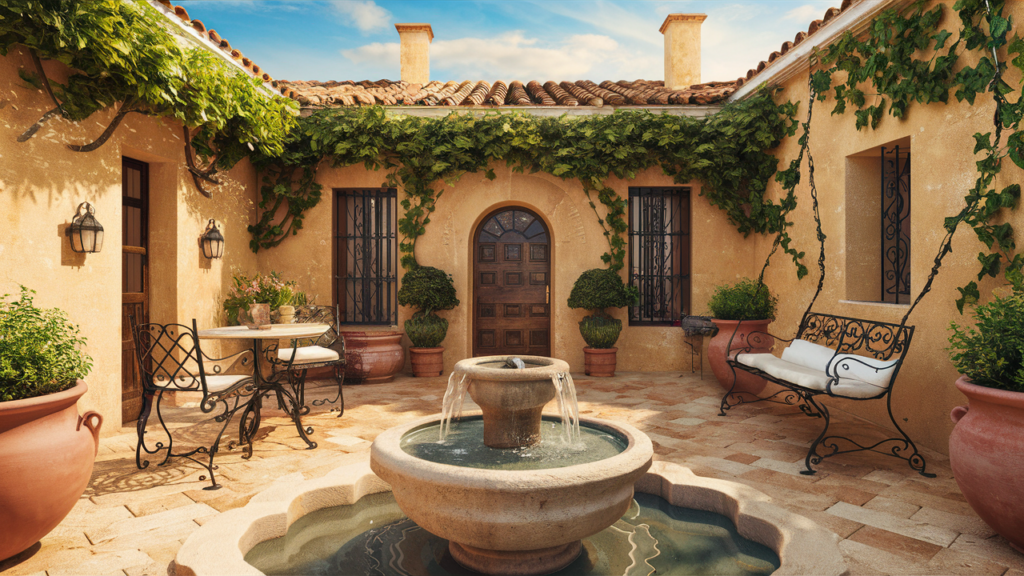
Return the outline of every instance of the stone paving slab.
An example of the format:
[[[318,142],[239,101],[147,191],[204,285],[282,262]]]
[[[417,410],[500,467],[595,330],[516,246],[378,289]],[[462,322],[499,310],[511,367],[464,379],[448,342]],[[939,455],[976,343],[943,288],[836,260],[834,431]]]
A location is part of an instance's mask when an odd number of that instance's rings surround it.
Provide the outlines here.
[[[610,379],[590,379],[578,374],[576,383],[582,414],[630,422],[650,435],[656,446],[656,458],[689,466],[696,474],[744,483],[772,497],[776,503],[838,534],[851,575],[896,574],[977,574],[985,576],[1024,576],[1024,555],[1013,550],[972,512],[954,482],[946,456],[922,449],[935,479],[922,478],[901,460],[876,454],[849,454],[824,461],[813,476],[800,475],[805,451],[821,430],[821,420],[804,416],[796,407],[762,404],[736,407],[725,418],[717,415],[722,391],[710,375],[702,381],[695,375],[626,373]],[[206,472],[188,460],[173,460],[161,467],[157,458],[143,471],[135,467],[135,426],[125,426],[119,435],[102,440],[91,484],[73,511],[52,533],[24,554],[0,564],[2,576],[115,574],[123,576],[167,574],[175,553],[189,533],[224,511],[240,507],[275,483],[317,478],[342,465],[367,459],[371,440],[390,426],[439,412],[447,378],[416,379],[402,376],[387,384],[345,386],[346,410],[342,417],[317,407],[302,420],[314,429],[315,450],[307,450],[287,416],[268,400],[251,459],[242,458],[241,450],[223,450],[217,457],[219,490],[203,490],[210,482],[198,480]],[[193,407],[170,407],[165,412],[178,443],[202,442],[216,426]],[[838,432],[873,442],[891,436],[885,430],[834,408],[833,425]],[[306,399],[327,398],[332,389],[311,385]],[[237,433],[237,425],[230,425],[227,436]]]

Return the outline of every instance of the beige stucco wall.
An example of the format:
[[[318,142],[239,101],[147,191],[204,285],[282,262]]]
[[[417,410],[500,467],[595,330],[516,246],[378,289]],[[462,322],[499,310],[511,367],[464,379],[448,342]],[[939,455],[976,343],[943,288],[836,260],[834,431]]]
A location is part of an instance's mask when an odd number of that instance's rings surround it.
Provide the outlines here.
[[[865,255],[849,252],[846,247],[859,245],[853,220],[877,214],[857,213],[844,200],[848,191],[862,184],[852,181],[859,163],[847,161],[853,154],[907,137],[911,145],[912,216],[911,299],[920,294],[944,234],[943,219],[956,214],[964,204],[963,197],[976,180],[973,133],[991,131],[994,106],[989,97],[979,96],[973,107],[950,96],[950,104],[912,105],[906,119],[899,121],[887,115],[876,130],[855,130],[853,114],[830,116],[834,102],[816,103],[810,142],[816,169],[815,175],[826,242],[826,276],[824,289],[815,306],[817,311],[899,323],[909,306],[854,302],[863,295],[863,287],[850,274],[862,269]],[[959,315],[953,302],[959,296],[955,288],[976,279],[978,252],[988,252],[969,227],[961,226],[931,291],[913,313],[907,324],[917,326],[910,351],[895,387],[892,400],[894,415],[915,441],[945,453],[952,425],[948,415],[952,408],[966,401],[953,385],[957,375],[946,352],[949,322],[970,319]],[[796,248],[807,252],[806,262],[812,271],[803,281],[797,281],[794,268],[785,258],[776,256],[765,280],[780,297],[780,314],[771,332],[792,336],[817,284],[817,250],[805,164],[791,233]],[[883,425],[889,422],[884,403],[828,400],[827,406],[837,407]],[[786,82],[780,98],[801,102],[799,117],[805,119],[808,96],[806,72]],[[1006,158],[996,184],[997,190],[1022,179],[1023,173]],[[789,139],[777,150],[784,166],[798,153],[797,137]],[[948,1],[942,28],[955,31],[960,25]],[[1024,20],[1024,5],[1009,2],[1007,9],[1017,22]],[[985,301],[1000,282],[989,278],[979,284]],[[1007,218],[1018,230],[1024,229],[1024,213],[1018,210]],[[758,239],[760,258],[767,254],[770,240]],[[871,185],[878,187],[877,173],[873,173]],[[778,185],[772,185],[777,198]]]
[[[461,305],[454,310],[440,313],[451,322],[445,345],[445,370],[450,370],[456,361],[472,355],[472,234],[484,217],[500,206],[524,206],[542,216],[552,236],[551,312],[552,316],[552,354],[569,362],[574,371],[583,371],[583,341],[577,325],[587,311],[569,309],[566,302],[575,279],[585,270],[603,266],[599,257],[608,249],[602,229],[578,182],[543,174],[521,175],[501,165],[493,165],[497,178],[488,181],[482,173],[465,175],[456,185],[445,189],[425,233],[417,242],[417,257],[420,264],[438,267],[452,274]],[[324,187],[324,200],[307,214],[302,232],[270,250],[260,252],[260,266],[263,271],[275,270],[299,282],[299,288],[317,295],[319,303],[331,302],[332,208],[334,188],[380,187],[385,175],[355,166],[341,169],[322,167],[317,178]],[[753,241],[737,233],[722,213],[699,196],[700,183],[691,183],[692,237],[692,303],[695,313],[706,313],[706,303],[713,285],[755,273],[756,259]],[[690,349],[683,344],[683,332],[677,327],[629,326],[625,309],[613,311],[613,315],[623,320],[624,328],[618,343],[618,369],[626,371],[690,370]],[[658,169],[647,170],[631,181],[613,179],[608,183],[625,197],[629,186],[674,186],[673,182]],[[413,310],[400,307],[398,321],[399,330]],[[343,329],[384,329],[388,328],[347,326]]]
[[[17,292],[19,283],[37,291],[36,305],[63,308],[88,340],[87,352],[95,361],[87,380],[90,390],[80,403],[80,410],[98,410],[105,417],[104,435],[117,433],[121,422],[121,158],[125,156],[150,163],[150,214],[151,320],[188,323],[195,317],[201,328],[224,323],[220,306],[233,269],[255,270],[256,257],[248,248],[247,226],[254,218],[255,171],[245,162],[220,177],[225,183],[214,191],[215,199],[206,199],[195,190],[185,168],[181,126],[171,121],[130,114],[105,145],[90,153],[70,152],[64,144],[91,142],[112,118],[112,110],[97,114],[78,125],[59,119],[50,121],[35,137],[22,144],[15,139],[53,105],[45,94],[26,85],[17,76],[18,67],[32,68],[31,60],[19,49],[0,59],[0,210],[4,230],[0,244],[0,294]],[[80,202],[91,201],[106,232],[101,253],[84,255],[72,253],[63,232]],[[221,222],[226,242],[224,259],[211,262],[201,256],[198,241],[209,217]],[[67,74],[58,64],[46,62],[47,74],[59,82]]]

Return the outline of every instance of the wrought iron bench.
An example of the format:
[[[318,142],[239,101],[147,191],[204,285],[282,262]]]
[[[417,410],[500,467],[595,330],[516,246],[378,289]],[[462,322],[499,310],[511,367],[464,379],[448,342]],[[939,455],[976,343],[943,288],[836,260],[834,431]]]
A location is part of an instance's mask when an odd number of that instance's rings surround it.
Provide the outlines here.
[[[911,468],[928,477],[936,476],[926,472],[924,458],[893,416],[891,403],[892,391],[914,332],[913,326],[817,313],[807,310],[793,339],[783,339],[764,332],[751,332],[745,339],[734,331],[729,341],[727,362],[733,373],[733,385],[722,398],[720,415],[725,416],[727,410],[744,403],[768,401],[798,406],[808,416],[825,418],[825,427],[807,452],[803,474],[815,474],[812,466],[831,456],[867,450],[906,460]],[[885,400],[891,422],[900,435],[867,446],[842,436],[829,436],[830,412],[822,402],[824,396],[853,400]],[[779,391],[764,397],[753,397],[748,393],[736,392],[737,371],[750,373],[782,387]],[[776,342],[790,343],[780,358],[768,353],[751,353],[756,349],[773,350]],[[888,450],[879,447],[891,444]]]

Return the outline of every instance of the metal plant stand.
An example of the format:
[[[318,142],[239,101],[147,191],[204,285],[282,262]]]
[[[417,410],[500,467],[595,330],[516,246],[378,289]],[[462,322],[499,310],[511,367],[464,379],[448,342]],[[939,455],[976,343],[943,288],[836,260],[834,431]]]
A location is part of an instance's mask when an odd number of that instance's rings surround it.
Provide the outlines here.
[[[680,324],[684,332],[684,343],[690,347],[691,351],[691,374],[695,372],[693,358],[697,357],[699,361],[700,371],[700,378],[703,379],[703,339],[707,336],[714,337],[718,332],[718,327],[712,322],[710,317],[699,316],[683,315]]]

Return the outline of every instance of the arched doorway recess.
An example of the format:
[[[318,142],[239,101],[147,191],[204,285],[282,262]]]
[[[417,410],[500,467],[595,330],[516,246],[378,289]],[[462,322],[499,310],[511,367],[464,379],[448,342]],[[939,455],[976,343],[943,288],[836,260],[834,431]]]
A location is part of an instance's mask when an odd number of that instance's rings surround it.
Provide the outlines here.
[[[551,325],[550,284],[551,238],[545,223],[535,212],[521,207],[511,206],[496,210],[486,217],[473,233],[473,285],[474,311],[472,356],[503,355],[531,355],[550,356],[550,331]]]

